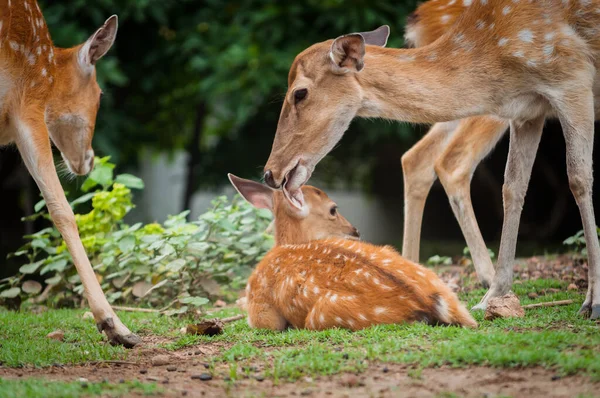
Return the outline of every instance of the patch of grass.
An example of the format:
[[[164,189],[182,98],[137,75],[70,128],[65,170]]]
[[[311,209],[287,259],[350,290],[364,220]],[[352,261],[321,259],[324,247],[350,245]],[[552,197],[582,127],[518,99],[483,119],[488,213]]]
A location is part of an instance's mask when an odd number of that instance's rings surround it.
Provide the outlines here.
[[[331,375],[342,372],[361,372],[371,363],[402,363],[412,366],[411,374],[418,378],[421,369],[446,365],[457,367],[475,365],[508,368],[539,366],[552,369],[561,375],[586,374],[600,381],[600,335],[597,322],[588,321],[576,315],[583,298],[578,292],[566,291],[565,282],[550,280],[537,280],[515,285],[515,291],[520,297],[523,304],[546,301],[573,299],[575,304],[557,307],[544,307],[527,310],[525,318],[485,321],[481,312],[474,313],[481,326],[475,330],[452,327],[434,327],[419,323],[413,324],[380,325],[356,332],[338,329],[315,332],[304,330],[289,330],[284,333],[250,329],[244,319],[227,325],[224,334],[215,337],[180,335],[178,330],[191,321],[161,317],[153,314],[121,313],[122,319],[135,332],[142,334],[155,334],[171,338],[172,342],[165,344],[166,349],[176,350],[191,346],[218,343],[224,346],[219,354],[205,360],[211,365],[207,371],[229,377],[233,380],[252,375],[250,370],[252,366],[258,367],[263,374],[276,382],[280,380],[295,380],[305,376]],[[126,350],[103,343],[92,321],[81,320],[82,311],[60,310],[37,315],[0,312],[0,324],[8,326],[0,330],[0,360],[9,366],[28,364],[43,366],[56,362],[73,363],[93,360],[126,358]],[[45,335],[59,326],[67,332],[65,344],[48,340]],[[475,305],[485,292],[481,289],[466,294],[461,298],[470,306]],[[233,315],[237,310],[228,309],[217,312],[213,316],[224,317]],[[534,299],[527,298],[528,292],[537,292],[540,296]],[[542,294],[550,288],[561,289],[556,293]]]
[[[25,398],[29,397],[36,398],[40,397],[51,398],[74,398],[86,396],[120,397],[132,394],[152,395],[158,393],[159,389],[155,383],[142,383],[138,381],[127,382],[119,384],[99,383],[63,382],[55,382],[32,378],[28,379],[12,380],[5,380],[0,378],[0,396],[7,398]]]

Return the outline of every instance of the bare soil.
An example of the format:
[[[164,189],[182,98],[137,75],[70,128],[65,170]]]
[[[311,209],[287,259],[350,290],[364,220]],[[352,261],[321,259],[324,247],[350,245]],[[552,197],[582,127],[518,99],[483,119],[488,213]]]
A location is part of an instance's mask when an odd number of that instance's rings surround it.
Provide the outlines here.
[[[224,365],[214,369],[212,380],[204,381],[197,378],[201,375],[211,373],[205,366],[206,361],[228,347],[226,343],[212,343],[183,349],[175,352],[156,347],[164,338],[146,336],[143,344],[130,352],[127,361],[112,361],[91,363],[74,366],[56,366],[44,368],[0,368],[0,377],[10,379],[35,377],[55,381],[75,381],[83,378],[90,382],[103,382],[117,383],[128,380],[138,380],[142,382],[154,382],[160,385],[163,391],[162,395],[170,397],[216,397],[233,396],[237,397],[258,396],[288,397],[295,396],[324,397],[433,397],[451,393],[466,397],[491,397],[495,396],[532,397],[571,397],[583,394],[590,396],[600,396],[600,384],[582,376],[559,377],[551,370],[540,368],[510,369],[499,369],[484,367],[450,368],[446,367],[418,370],[401,365],[371,363],[365,372],[358,374],[341,374],[327,377],[305,378],[295,382],[282,382],[276,385],[269,379],[262,380],[263,370],[257,365],[241,380],[233,382],[227,380],[228,368]],[[166,355],[169,363],[154,367],[151,360],[158,355]]]

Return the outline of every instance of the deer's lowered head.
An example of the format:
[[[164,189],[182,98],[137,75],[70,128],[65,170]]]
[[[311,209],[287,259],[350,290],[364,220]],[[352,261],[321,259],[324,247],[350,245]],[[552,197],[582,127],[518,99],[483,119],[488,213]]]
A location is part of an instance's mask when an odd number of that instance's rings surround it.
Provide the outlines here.
[[[288,88],[281,112],[271,153],[265,168],[265,182],[274,189],[283,185],[283,189],[295,190],[308,180],[317,163],[329,152],[340,139],[352,120],[364,105],[361,87],[355,76],[363,69],[366,45],[385,47],[389,33],[389,26],[383,26],[374,31],[349,34],[311,46],[296,57],[291,67],[288,78]]]
[[[100,105],[102,91],[97,82],[95,66],[98,60],[107,53],[113,44],[116,36],[118,25],[117,15],[113,15],[84,43],[72,48],[66,49],[54,48],[50,50],[50,60],[52,73],[55,83],[50,91],[46,111],[46,121],[52,141],[58,148],[70,172],[80,175],[84,175],[90,172],[93,166],[94,154],[92,147],[92,141],[97,113]]]
[[[359,232],[350,222],[339,213],[337,206],[323,191],[311,186],[303,186],[294,191],[273,190],[267,186],[257,182],[240,178],[232,174],[228,174],[229,179],[237,191],[250,203],[257,208],[269,209],[274,214],[275,244],[277,245],[306,243],[313,240],[335,237],[351,239],[359,239]]]

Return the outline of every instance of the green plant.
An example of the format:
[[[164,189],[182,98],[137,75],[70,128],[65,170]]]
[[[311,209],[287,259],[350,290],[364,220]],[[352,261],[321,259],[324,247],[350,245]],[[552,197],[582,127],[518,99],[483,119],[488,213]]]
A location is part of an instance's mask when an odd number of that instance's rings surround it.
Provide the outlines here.
[[[443,265],[451,265],[452,261],[451,257],[447,256],[444,256],[434,255],[427,260],[427,264],[430,265],[434,266]]]
[[[463,256],[470,259],[471,257],[471,255],[470,250],[468,246],[465,246],[463,250]],[[495,253],[491,249],[487,248],[488,252],[489,255],[492,260],[495,258]]]
[[[563,241],[563,244],[567,246],[570,251],[578,253],[582,255],[587,256],[587,251],[585,238],[583,230],[579,230],[575,235],[569,237]],[[596,227],[598,237],[600,238],[600,227]]]
[[[255,209],[237,195],[230,203],[224,195],[213,200],[211,209],[192,222],[187,222],[188,211],[170,217],[162,224],[157,223],[128,225],[123,219],[133,207],[131,188],[144,189],[143,181],[133,175],[123,174],[113,177],[114,165],[106,158],[96,159],[96,166],[81,188],[84,193],[70,204],[74,208],[92,204],[89,213],[76,213],[76,220],[82,240],[93,267],[110,302],[143,304],[162,307],[167,314],[183,313],[206,304],[217,297],[227,298],[243,287],[251,269],[273,244],[273,238],[265,232],[271,216],[268,211]],[[29,241],[13,255],[27,260],[17,275],[0,281],[0,300],[21,300],[30,298],[47,304],[78,305],[82,299],[83,287],[65,244],[55,227],[48,227],[24,238]],[[31,218],[50,218],[42,201],[36,204],[36,212]],[[40,280],[47,286],[41,295],[42,287]]]

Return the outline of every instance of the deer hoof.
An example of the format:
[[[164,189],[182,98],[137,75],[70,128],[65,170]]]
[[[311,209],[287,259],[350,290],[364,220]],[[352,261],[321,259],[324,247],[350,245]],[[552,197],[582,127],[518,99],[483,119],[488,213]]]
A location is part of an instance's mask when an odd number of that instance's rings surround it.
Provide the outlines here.
[[[600,304],[596,304],[591,306],[591,313],[589,318],[592,320],[600,319]]]
[[[125,327],[125,333],[119,332],[115,326],[114,320],[110,316],[102,321],[97,323],[97,327],[100,332],[104,332],[106,334],[111,345],[121,345],[127,348],[132,348],[138,344],[142,341],[140,337],[132,333]]]

